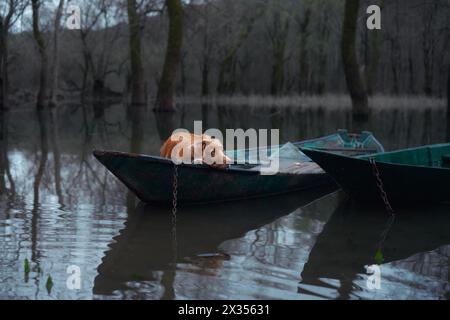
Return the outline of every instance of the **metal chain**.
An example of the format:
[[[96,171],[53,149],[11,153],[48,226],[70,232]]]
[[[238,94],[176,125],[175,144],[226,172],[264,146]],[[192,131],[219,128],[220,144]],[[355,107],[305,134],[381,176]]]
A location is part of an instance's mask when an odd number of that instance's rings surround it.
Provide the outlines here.
[[[178,185],[178,167],[175,163],[174,165],[173,178],[173,188],[172,209],[172,236],[173,254],[174,264],[176,264],[177,258],[177,217]]]
[[[393,213],[389,218],[381,234],[380,233],[380,238],[378,243],[377,245],[377,249],[381,251],[383,250],[385,241],[394,223],[395,219],[395,215]]]
[[[172,218],[175,218],[176,221],[177,205],[178,187],[178,167],[175,163],[174,167],[173,176],[173,189],[172,208]]]
[[[375,159],[371,156],[369,159],[370,165],[371,163],[373,173],[375,178],[376,178],[376,183],[380,193],[380,196],[384,203],[387,211],[392,215],[394,214],[394,211],[390,203],[386,192],[384,189],[384,185],[379,172]]]
[[[395,213],[389,201],[386,191],[384,190],[384,186],[376,161],[373,157],[369,157],[369,161],[372,167],[373,174],[376,179],[376,183],[380,193],[380,197],[381,197],[390,216],[389,220],[387,222],[385,227],[380,235],[380,238],[377,244],[377,249],[379,252],[383,252],[384,244],[389,233],[395,220]]]

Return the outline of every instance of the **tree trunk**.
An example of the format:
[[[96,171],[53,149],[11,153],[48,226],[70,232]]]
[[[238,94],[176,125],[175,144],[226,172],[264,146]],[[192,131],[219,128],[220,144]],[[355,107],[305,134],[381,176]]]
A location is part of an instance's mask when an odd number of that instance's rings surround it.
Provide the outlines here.
[[[45,102],[48,82],[47,75],[48,59],[46,51],[46,47],[45,42],[42,36],[39,25],[39,8],[41,4],[39,0],[32,0],[32,13],[33,35],[36,43],[38,47],[38,49],[41,59],[40,73],[39,80],[39,89],[37,97],[37,108],[42,110],[45,106]]]
[[[271,39],[272,44],[273,56],[273,60],[271,80],[271,95],[278,95],[282,93],[284,87],[285,77],[285,53],[290,22],[289,18],[285,18],[284,22],[279,12],[275,12],[273,18],[273,30],[269,31],[269,35]]]
[[[433,23],[435,20],[435,14],[437,11],[437,2],[433,2],[433,8],[427,10],[430,10],[425,13],[425,20],[423,21],[424,27],[422,35],[423,56],[424,72],[424,91],[427,96],[431,96],[433,93],[433,82],[434,56],[435,44],[434,27]]]
[[[8,79],[7,66],[7,58],[8,54],[7,49],[7,38],[8,32],[0,17],[0,109],[6,108],[7,92]]]
[[[448,121],[448,126],[450,129],[450,64],[449,62],[448,71],[447,88],[447,118],[449,122]]]
[[[180,87],[179,89],[183,97],[184,96],[185,96],[187,88],[187,81],[186,68],[187,52],[185,52],[181,55],[180,64]]]
[[[371,42],[371,46],[372,52],[370,56],[370,63],[367,70],[366,75],[366,81],[367,91],[369,95],[372,95],[374,91],[375,83],[377,76],[380,58],[380,40],[381,30],[371,30],[372,35]],[[382,12],[385,4],[385,0],[380,0],[379,5]]]
[[[8,38],[9,30],[11,26],[11,20],[15,12],[15,6],[10,2],[8,11],[5,17],[0,15],[0,109],[6,109],[9,81],[8,83]]]
[[[137,10],[136,0],[127,0],[127,4],[129,27],[129,45],[130,49],[131,71],[131,104],[137,106],[146,104],[145,85],[144,69],[143,67],[141,55],[141,44],[140,23],[140,19]]]
[[[248,24],[245,25],[239,34],[236,42],[229,48],[227,53],[222,61],[219,66],[219,78],[217,90],[219,94],[233,94],[236,86],[236,58],[238,51],[250,34],[253,29],[254,25],[260,16],[261,17],[265,12],[265,7],[264,7],[256,12],[254,16],[250,17]]]
[[[235,78],[236,70],[235,72],[236,64],[236,60],[235,62],[237,50],[232,50],[228,56],[223,60],[219,67],[219,78],[217,90],[219,94],[233,94],[235,90],[236,84]]]
[[[322,95],[324,91],[325,87],[326,73],[327,64],[326,43],[328,43],[329,36],[328,23],[329,17],[326,11],[323,13],[324,17],[322,23],[321,21],[319,48],[318,56],[319,66],[319,71],[317,75],[317,94]]]
[[[7,142],[6,138],[7,134],[7,130],[6,111],[0,108],[0,195],[3,195],[6,191],[6,178],[5,180],[7,170],[6,169],[8,157],[7,159]]]
[[[162,75],[159,84],[155,111],[174,111],[174,98],[176,85],[177,71],[180,64],[183,35],[183,10],[181,0],[166,0],[166,5],[168,10],[169,22],[169,29],[166,53]]]
[[[303,20],[300,26],[300,54],[299,73],[300,77],[299,82],[299,94],[303,94],[307,91],[308,83],[308,78],[309,70],[307,60],[307,47],[309,35],[309,29],[308,31],[309,26],[311,13],[311,9],[307,8],[305,12]]]
[[[345,5],[345,13],[343,25],[341,44],[343,63],[347,86],[351,96],[353,108],[353,116],[368,118],[369,112],[367,93],[362,80],[357,60],[356,51],[356,39],[357,21],[359,5],[359,0],[346,0]]]
[[[400,17],[399,16],[399,1],[396,1],[395,6],[395,10],[396,14],[395,19],[395,33],[391,39],[391,68],[393,76],[393,85],[392,92],[394,95],[398,95],[400,91],[399,84],[399,67],[401,64],[399,42],[399,31],[400,27],[399,22]]]
[[[209,40],[208,35],[208,20],[205,21],[205,26],[203,38],[203,48],[201,70],[202,77],[201,88],[201,95],[204,96],[208,96],[210,92],[209,85],[209,74],[210,66],[209,68],[210,60]]]
[[[59,145],[58,117],[56,108],[49,110],[49,127],[50,139],[52,147],[53,152],[54,178],[54,182],[56,194],[58,198],[58,202],[60,206],[64,206],[64,198],[61,183],[61,155]]]
[[[409,81],[408,79],[409,85],[409,93],[413,95],[416,93],[415,86],[414,66],[413,57],[413,51],[412,47],[409,51],[408,63],[408,67]]]
[[[56,11],[54,24],[53,45],[53,63],[51,76],[50,83],[50,106],[55,108],[56,104],[56,98],[58,86],[59,57],[59,37],[61,24],[61,20],[63,12],[64,4],[65,0],[60,0],[59,4]]]
[[[202,83],[201,88],[202,86],[202,93],[201,91],[202,96],[208,96],[209,94],[209,63],[206,57],[203,59],[202,74]]]

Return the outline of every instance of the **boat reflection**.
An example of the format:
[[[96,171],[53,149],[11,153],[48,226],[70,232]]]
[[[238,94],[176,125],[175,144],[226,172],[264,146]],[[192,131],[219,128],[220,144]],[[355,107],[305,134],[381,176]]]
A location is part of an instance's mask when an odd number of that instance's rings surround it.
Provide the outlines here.
[[[408,271],[414,277],[433,277],[448,283],[448,254],[441,255],[440,260],[428,258],[431,256],[435,257],[437,252],[449,253],[450,243],[450,235],[449,228],[450,224],[449,205],[442,205],[431,208],[418,208],[410,210],[397,211],[393,222],[385,211],[356,207],[349,202],[344,202],[334,213],[319,236],[301,275],[301,281],[299,285],[299,293],[313,295],[317,297],[345,299],[360,297],[375,297],[366,291],[362,276],[366,274],[365,266],[381,262],[385,280],[389,283],[389,279],[395,277],[397,282],[405,281],[399,274]],[[385,240],[381,244],[381,255],[376,253],[380,247],[380,242],[385,236]],[[437,273],[446,275],[441,280],[435,277]],[[332,291],[337,294],[326,295]],[[392,296],[392,291],[389,296],[385,291],[386,297]]]
[[[234,202],[212,205],[185,207],[178,210],[176,222],[176,245],[174,249],[173,224],[170,209],[141,204],[136,208],[135,212],[130,212],[124,228],[114,240],[98,268],[98,274],[94,283],[93,294],[104,295],[110,295],[117,290],[123,290],[127,288],[127,282],[136,281],[160,281],[165,288],[163,299],[169,299],[173,298],[172,286],[176,271],[175,267],[177,263],[189,261],[193,258],[199,263],[207,264],[211,267],[220,266],[222,262],[227,259],[227,255],[218,251],[219,245],[225,241],[243,236],[247,232],[267,224],[282,216],[286,215],[318,198],[331,192],[334,188],[320,188],[305,192],[289,194],[275,197],[238,202]],[[158,271],[164,271],[162,278],[158,275]]]

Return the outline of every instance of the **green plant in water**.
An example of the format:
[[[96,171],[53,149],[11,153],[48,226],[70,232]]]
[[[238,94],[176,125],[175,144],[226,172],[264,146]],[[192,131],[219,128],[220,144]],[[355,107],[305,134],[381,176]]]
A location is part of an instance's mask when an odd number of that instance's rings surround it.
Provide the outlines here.
[[[53,283],[51,275],[49,275],[46,282],[46,288],[49,294],[50,294],[53,286]]]
[[[27,275],[30,271],[30,265],[28,259],[25,259],[24,262],[24,271]]]
[[[384,261],[383,253],[382,253],[381,249],[378,249],[376,252],[374,259],[375,259],[375,263],[378,265],[381,265]]]
[[[141,281],[145,280],[144,276],[137,274],[133,273],[135,274],[132,274],[132,279],[135,281]]]

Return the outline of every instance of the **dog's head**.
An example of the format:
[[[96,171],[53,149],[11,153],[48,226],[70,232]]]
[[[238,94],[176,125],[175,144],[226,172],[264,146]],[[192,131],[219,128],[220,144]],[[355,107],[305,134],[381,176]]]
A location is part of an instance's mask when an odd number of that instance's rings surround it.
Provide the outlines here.
[[[202,146],[203,162],[214,167],[224,168],[231,164],[232,160],[225,154],[223,145],[220,140],[203,135],[206,138],[202,142]]]
[[[171,157],[172,159],[181,160],[185,163],[190,163],[199,164],[204,163],[214,167],[224,168],[225,167],[232,162],[230,158],[225,155],[223,146],[220,140],[211,137],[207,135],[196,135],[184,132],[180,132],[172,135],[168,142],[162,148],[161,154],[167,157]]]

